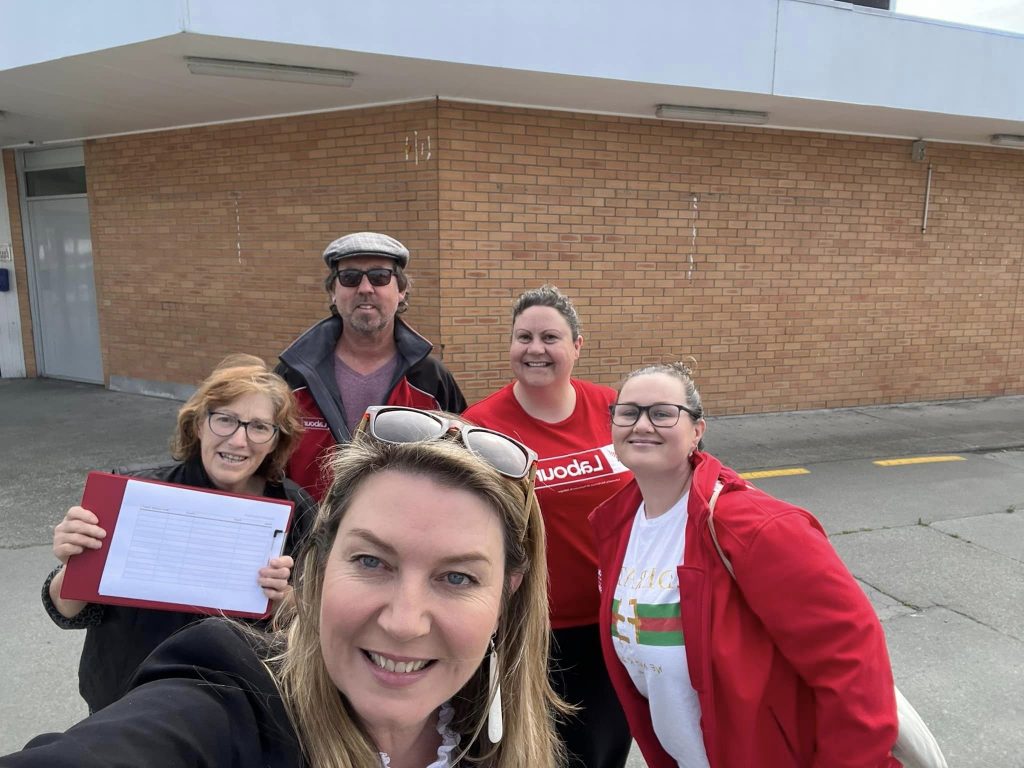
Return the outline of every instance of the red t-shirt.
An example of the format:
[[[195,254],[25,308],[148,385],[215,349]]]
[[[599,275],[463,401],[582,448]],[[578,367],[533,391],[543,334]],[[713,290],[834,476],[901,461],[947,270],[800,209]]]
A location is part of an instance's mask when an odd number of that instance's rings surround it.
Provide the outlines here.
[[[615,401],[616,393],[612,388],[581,380],[571,379],[577,398],[573,414],[562,422],[548,423],[529,416],[516,399],[510,384],[466,410],[463,415],[471,422],[515,437],[538,453],[539,458],[536,482],[536,491],[546,525],[551,626],[557,629],[598,623],[599,601],[596,549],[588,519],[590,512],[629,481],[633,475],[616,458],[612,446],[608,406]]]

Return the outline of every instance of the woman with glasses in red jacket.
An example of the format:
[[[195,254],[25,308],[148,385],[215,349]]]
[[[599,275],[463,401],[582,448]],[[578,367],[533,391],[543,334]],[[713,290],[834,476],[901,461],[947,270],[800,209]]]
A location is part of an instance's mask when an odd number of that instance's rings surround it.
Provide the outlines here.
[[[601,618],[604,657],[633,734],[650,768],[893,768],[900,765],[889,754],[898,734],[894,687],[884,634],[870,602],[836,554],[817,520],[807,512],[756,489],[701,448],[706,427],[700,396],[687,365],[671,364],[644,367],[628,375],[611,410],[612,434],[617,457],[634,472],[634,480],[592,513],[602,575]]]

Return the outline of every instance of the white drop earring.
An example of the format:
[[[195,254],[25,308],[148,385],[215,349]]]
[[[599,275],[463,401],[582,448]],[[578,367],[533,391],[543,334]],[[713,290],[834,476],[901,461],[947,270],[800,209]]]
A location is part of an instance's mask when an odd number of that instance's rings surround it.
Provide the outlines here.
[[[492,696],[488,712],[487,733],[491,743],[496,744],[501,741],[503,734],[503,726],[499,663],[495,644],[492,636],[489,660],[489,689]]]

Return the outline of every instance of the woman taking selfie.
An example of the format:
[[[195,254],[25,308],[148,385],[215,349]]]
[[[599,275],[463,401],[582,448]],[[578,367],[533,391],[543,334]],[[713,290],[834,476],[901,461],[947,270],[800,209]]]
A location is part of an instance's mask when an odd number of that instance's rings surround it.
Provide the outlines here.
[[[333,480],[295,567],[295,587],[275,616],[276,631],[266,636],[227,621],[211,620],[177,633],[144,663],[127,696],[66,732],[38,737],[23,751],[0,759],[0,766],[91,767],[141,765],[189,767],[446,768],[457,764],[509,768],[555,768],[559,748],[550,724],[557,703],[546,677],[548,635],[543,527],[533,490],[534,454],[515,440],[435,414],[399,407],[370,407],[351,444],[339,448],[331,465]]]
[[[577,710],[559,724],[559,735],[565,742],[571,765],[577,768],[621,768],[626,762],[631,742],[628,727],[608,677],[601,655],[598,621],[599,596],[596,553],[587,520],[592,509],[629,481],[630,474],[617,460],[612,449],[607,409],[616,395],[612,388],[571,377],[583,343],[579,318],[569,298],[552,285],[522,293],[513,306],[509,359],[516,380],[465,411],[467,419],[516,437],[539,454],[537,493],[546,525],[550,581],[550,616],[553,633],[551,676],[556,692]]]
[[[610,674],[648,768],[789,768],[887,768],[900,766],[889,754],[898,734],[893,682],[884,634],[870,602],[834,551],[818,521],[807,512],[756,489],[700,447],[706,427],[700,396],[687,365],[671,364],[643,367],[627,377],[610,412],[616,455],[634,474],[634,481],[592,513],[602,573],[602,646]]]
[[[249,355],[232,355],[223,361],[180,409],[171,450],[178,463],[134,473],[136,477],[191,487],[288,500],[295,504],[291,526],[282,556],[270,560],[255,576],[267,597],[278,604],[287,591],[292,562],[291,552],[311,522],[316,509],[309,495],[284,477],[284,469],[301,431],[294,399],[285,381],[267,369],[262,359]],[[66,563],[71,556],[100,547],[107,534],[92,511],[73,505],[54,530],[53,551],[60,564],[43,583],[42,600],[51,619],[63,629],[87,629],[79,670],[79,690],[92,713],[111,703],[123,693],[134,670],[157,645],[179,629],[204,617],[200,614],[88,603],[60,597]]]

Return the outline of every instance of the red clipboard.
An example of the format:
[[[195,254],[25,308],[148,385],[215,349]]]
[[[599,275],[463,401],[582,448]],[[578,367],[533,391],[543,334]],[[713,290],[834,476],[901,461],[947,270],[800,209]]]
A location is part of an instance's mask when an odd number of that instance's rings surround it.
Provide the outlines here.
[[[222,615],[256,619],[266,618],[270,612],[270,600],[262,613],[226,610],[215,607],[154,601],[98,594],[100,584],[128,481],[183,488],[193,492],[246,498],[287,506],[289,511],[285,530],[280,533],[286,537],[294,512],[294,505],[291,501],[182,486],[171,483],[102,472],[89,472],[80,505],[95,514],[107,535],[99,549],[85,551],[68,559],[60,594],[62,598],[89,602],[212,615]]]

